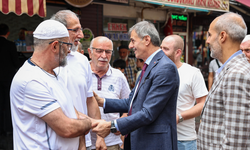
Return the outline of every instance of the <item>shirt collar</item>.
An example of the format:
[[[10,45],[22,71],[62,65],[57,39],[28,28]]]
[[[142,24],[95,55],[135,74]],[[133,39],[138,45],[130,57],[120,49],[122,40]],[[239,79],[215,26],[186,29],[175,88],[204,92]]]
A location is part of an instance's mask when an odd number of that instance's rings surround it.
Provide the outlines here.
[[[222,65],[216,72],[216,76],[219,74],[229,61],[238,55],[242,54],[243,52],[240,50],[236,52]]]
[[[149,56],[145,62],[148,66],[149,65],[154,56],[162,49],[158,49],[158,50],[154,52],[154,53]]]
[[[110,76],[112,73],[111,67],[109,63],[109,67],[108,70],[104,76],[102,77],[106,76]],[[92,74],[96,74],[92,71],[91,69]],[[90,62],[91,62],[91,61],[90,60]]]

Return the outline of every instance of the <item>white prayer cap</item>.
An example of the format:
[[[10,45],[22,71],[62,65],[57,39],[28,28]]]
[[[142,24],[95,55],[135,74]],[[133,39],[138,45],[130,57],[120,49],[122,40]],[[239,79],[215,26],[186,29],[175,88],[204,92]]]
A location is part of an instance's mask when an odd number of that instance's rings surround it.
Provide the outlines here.
[[[69,34],[67,28],[61,23],[57,21],[53,20],[46,20],[42,22],[37,26],[37,27],[33,33],[33,37],[37,38],[38,39],[51,39],[58,38],[69,37]]]
[[[250,35],[246,35],[242,42],[240,43],[243,43],[249,40],[250,40]]]

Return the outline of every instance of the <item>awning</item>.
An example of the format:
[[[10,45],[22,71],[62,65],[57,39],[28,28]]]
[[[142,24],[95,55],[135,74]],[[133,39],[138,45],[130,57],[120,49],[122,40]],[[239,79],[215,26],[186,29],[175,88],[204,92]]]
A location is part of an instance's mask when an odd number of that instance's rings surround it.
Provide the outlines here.
[[[207,12],[212,10],[213,11],[222,11],[224,12],[229,11],[229,0],[135,0],[138,1],[154,4],[167,6],[171,7],[175,7],[179,8],[195,10],[199,11],[203,11]],[[245,1],[249,1],[247,0],[242,0]]]
[[[45,17],[46,15],[46,0],[0,0],[0,11],[5,14],[7,14],[11,12],[13,12],[18,15],[23,15],[21,14],[25,13],[30,16],[32,16],[36,14],[40,16],[41,17]]]
[[[250,7],[250,0],[235,0],[237,1],[249,7]]]

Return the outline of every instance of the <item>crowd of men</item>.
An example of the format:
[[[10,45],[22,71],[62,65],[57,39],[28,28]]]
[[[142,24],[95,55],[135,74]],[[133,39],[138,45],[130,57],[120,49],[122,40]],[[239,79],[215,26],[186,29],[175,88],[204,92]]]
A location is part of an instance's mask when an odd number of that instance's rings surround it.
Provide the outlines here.
[[[128,46],[119,46],[120,59],[113,62],[114,69],[110,64],[111,57],[113,52],[113,42],[106,37],[102,36],[95,37],[91,42],[88,51],[91,61],[78,50],[80,39],[84,37],[79,19],[76,14],[69,10],[62,10],[38,25],[33,34],[34,38],[34,53],[15,74],[10,87],[10,103],[13,127],[13,146],[16,150],[29,149],[98,150],[118,150],[122,149],[129,150],[169,150],[246,149],[250,149],[250,128],[248,122],[250,118],[249,102],[250,98],[250,35],[246,36],[247,32],[246,24],[240,15],[229,12],[214,19],[210,25],[206,42],[211,50],[211,56],[217,60],[218,68],[213,70],[211,85],[208,92],[204,79],[199,69],[181,61],[184,45],[183,39],[178,35],[171,35],[166,37],[161,41],[158,32],[153,24],[147,21],[142,21],[137,23],[129,29],[130,42]],[[142,69],[137,78],[136,62],[128,57],[129,49],[132,49]],[[195,119],[199,115],[201,119],[198,136],[195,129]],[[1,33],[1,38],[8,38]]]

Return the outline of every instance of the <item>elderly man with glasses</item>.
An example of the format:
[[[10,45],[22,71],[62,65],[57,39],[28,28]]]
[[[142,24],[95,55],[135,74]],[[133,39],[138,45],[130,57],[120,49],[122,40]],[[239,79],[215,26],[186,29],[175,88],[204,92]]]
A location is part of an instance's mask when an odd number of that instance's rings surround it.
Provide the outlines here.
[[[90,44],[90,48],[88,48],[89,55],[91,59],[90,66],[91,64],[93,83],[93,91],[99,95],[100,96],[105,98],[122,99],[127,98],[129,97],[130,89],[125,76],[124,75],[121,71],[112,67],[111,67],[109,63],[112,55],[113,49],[113,44],[111,40],[106,37],[100,36],[93,39]],[[122,144],[120,132],[116,133],[110,133],[106,138],[105,136],[105,141],[107,148],[107,150],[120,150],[120,145]],[[111,113],[105,114],[102,107],[99,107],[101,114],[101,118],[107,121],[109,121],[114,120],[120,118],[119,113]],[[94,143],[96,142],[96,136],[91,131],[92,149],[92,150],[95,149]],[[123,117],[126,116],[125,113]]]
[[[101,117],[98,105],[93,96],[92,87],[92,78],[91,69],[87,57],[77,52],[79,40],[84,37],[79,19],[75,13],[69,10],[61,10],[56,13],[51,19],[56,20],[64,24],[67,29],[69,34],[69,38],[73,45],[71,50],[67,57],[68,65],[60,68],[60,74],[63,79],[64,85],[65,83],[67,87],[72,96],[72,98],[75,108],[80,112],[87,115],[92,118],[96,119],[100,119]],[[90,150],[91,145],[91,141],[90,134],[87,134],[83,140],[83,144],[86,144],[87,150]],[[106,149],[106,146],[104,142],[104,139],[98,136],[98,139],[96,143],[96,147]]]

